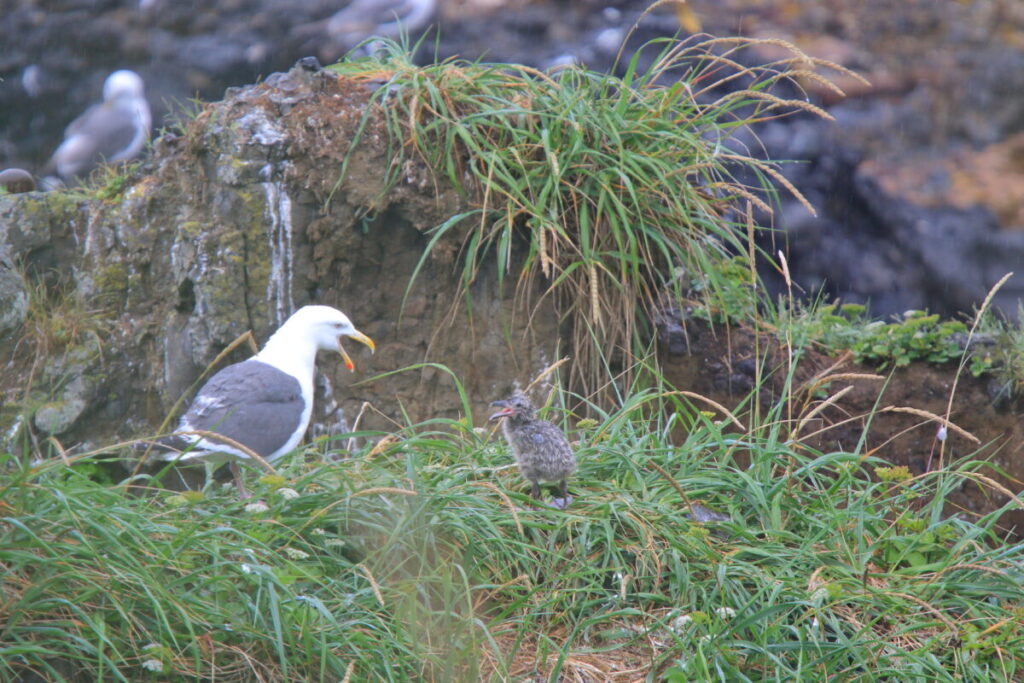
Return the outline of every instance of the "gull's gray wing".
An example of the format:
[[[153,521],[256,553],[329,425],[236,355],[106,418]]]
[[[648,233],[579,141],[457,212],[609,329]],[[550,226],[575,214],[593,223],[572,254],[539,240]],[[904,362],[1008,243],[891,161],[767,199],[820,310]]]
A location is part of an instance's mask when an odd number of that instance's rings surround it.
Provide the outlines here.
[[[305,405],[299,382],[292,376],[272,366],[257,360],[251,359],[230,366],[219,371],[203,386],[182,418],[179,429],[183,431],[207,431],[222,435],[246,446],[264,458],[272,456],[299,430],[305,431],[306,425],[301,423]]]

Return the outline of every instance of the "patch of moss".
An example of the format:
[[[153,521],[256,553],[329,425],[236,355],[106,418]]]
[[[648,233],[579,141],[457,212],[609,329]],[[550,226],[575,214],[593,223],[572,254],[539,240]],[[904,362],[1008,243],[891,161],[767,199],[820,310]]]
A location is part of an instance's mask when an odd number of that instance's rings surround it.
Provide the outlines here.
[[[100,187],[96,191],[95,196],[99,199],[109,201],[119,199],[123,192],[128,181],[127,177],[118,175],[110,178]]]
[[[265,291],[271,276],[271,252],[267,234],[268,226],[268,209],[264,193],[246,190],[238,192],[238,196],[244,205],[247,214],[244,221],[240,221],[247,251],[243,258],[249,287],[257,291]]]
[[[183,235],[192,239],[197,238],[205,232],[205,225],[198,221],[186,221],[178,225],[178,231]]]
[[[140,161],[130,163],[110,164],[99,167],[90,179],[90,185],[93,197],[108,202],[113,202],[119,200],[129,186],[131,178],[139,167]]]
[[[53,192],[27,194],[19,195],[18,199],[17,214],[24,217],[21,222],[28,225],[38,225],[42,217],[66,220],[78,211],[78,204],[85,198],[80,194],[73,191],[51,191]]]
[[[122,295],[128,290],[129,284],[129,274],[124,264],[119,262],[114,262],[106,265],[99,270],[94,276],[94,281],[99,294],[104,295],[116,294]]]

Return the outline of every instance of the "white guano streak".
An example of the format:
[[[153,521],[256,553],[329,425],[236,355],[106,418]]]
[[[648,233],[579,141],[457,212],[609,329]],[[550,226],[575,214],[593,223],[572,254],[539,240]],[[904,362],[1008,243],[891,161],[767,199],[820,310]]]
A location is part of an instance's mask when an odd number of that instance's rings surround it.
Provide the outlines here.
[[[263,182],[262,186],[266,195],[269,218],[268,237],[271,254],[271,267],[267,290],[267,299],[273,303],[276,318],[275,322],[279,326],[285,321],[294,309],[292,286],[294,256],[292,242],[291,201],[279,182]]]

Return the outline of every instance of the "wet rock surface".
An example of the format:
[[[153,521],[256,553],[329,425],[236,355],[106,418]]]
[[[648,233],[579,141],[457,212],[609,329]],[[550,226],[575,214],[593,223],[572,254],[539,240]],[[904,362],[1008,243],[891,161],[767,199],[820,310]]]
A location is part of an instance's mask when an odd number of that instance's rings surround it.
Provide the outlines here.
[[[14,331],[21,326],[26,317],[28,300],[25,282],[9,265],[0,264],[0,336],[6,335]]]

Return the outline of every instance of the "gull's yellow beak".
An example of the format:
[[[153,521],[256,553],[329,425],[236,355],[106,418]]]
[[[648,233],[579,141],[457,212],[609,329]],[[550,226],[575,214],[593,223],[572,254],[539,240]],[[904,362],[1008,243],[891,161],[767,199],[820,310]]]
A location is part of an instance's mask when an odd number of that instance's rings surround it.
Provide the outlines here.
[[[353,333],[348,333],[342,336],[347,336],[368,346],[371,350],[371,352],[375,351],[375,344],[371,338],[358,331],[354,331]],[[355,368],[354,364],[349,356],[341,344],[341,340],[339,337],[339,350],[344,360],[346,367],[349,371],[353,371]]]

